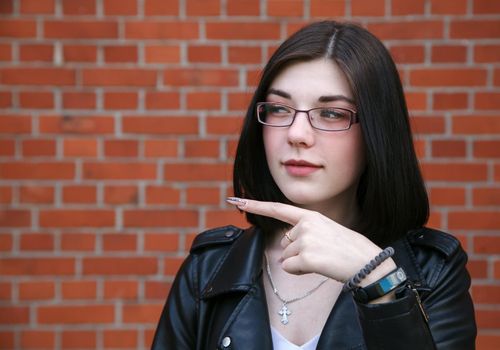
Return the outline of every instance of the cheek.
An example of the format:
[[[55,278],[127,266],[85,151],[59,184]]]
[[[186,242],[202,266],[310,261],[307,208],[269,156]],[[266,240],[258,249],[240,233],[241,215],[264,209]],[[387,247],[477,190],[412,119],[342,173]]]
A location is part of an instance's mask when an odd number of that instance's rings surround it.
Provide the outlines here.
[[[279,144],[280,144],[278,135],[277,134],[277,128],[275,128],[263,127],[263,140],[266,157],[267,157],[268,161],[274,156],[277,155],[277,152]]]

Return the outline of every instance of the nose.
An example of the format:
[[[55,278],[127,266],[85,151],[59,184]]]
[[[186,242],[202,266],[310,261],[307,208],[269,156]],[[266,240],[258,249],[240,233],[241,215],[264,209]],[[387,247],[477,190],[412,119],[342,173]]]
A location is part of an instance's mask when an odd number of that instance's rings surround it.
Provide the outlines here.
[[[311,125],[307,113],[298,111],[292,124],[288,129],[288,140],[289,144],[297,146],[308,147],[312,146],[314,143],[314,130]]]

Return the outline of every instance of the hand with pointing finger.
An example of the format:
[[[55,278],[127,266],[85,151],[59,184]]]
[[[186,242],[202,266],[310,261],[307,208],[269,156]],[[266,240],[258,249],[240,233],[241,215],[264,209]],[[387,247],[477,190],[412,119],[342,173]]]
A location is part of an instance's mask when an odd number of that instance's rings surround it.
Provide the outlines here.
[[[338,281],[345,281],[349,279],[363,267],[375,256],[383,250],[363,235],[344,226],[317,212],[277,202],[267,202],[229,197],[227,201],[245,212],[271,217],[292,225],[291,229],[285,233],[281,241],[282,251],[282,267],[286,272],[295,274],[316,273],[326,276]],[[378,267],[362,281],[361,286],[367,285],[393,270],[396,266],[392,259],[388,259]]]

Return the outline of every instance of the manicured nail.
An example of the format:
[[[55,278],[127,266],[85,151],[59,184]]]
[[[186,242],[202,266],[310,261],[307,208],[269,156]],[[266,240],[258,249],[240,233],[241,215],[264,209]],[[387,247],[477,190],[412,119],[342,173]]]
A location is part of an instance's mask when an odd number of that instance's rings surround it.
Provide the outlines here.
[[[243,199],[236,197],[227,197],[226,200],[228,203],[233,204],[239,207],[242,207],[246,205],[247,201]]]

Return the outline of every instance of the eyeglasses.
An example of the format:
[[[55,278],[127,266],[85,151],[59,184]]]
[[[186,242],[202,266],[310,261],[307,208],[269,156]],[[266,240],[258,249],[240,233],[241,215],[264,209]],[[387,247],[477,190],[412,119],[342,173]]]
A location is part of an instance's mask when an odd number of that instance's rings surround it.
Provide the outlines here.
[[[340,131],[350,129],[351,125],[359,122],[356,112],[349,109],[337,107],[324,107],[314,108],[307,110],[300,110],[280,103],[266,102],[260,102],[256,105],[258,121],[262,124],[274,127],[288,127],[292,125],[298,112],[302,112],[307,114],[311,126],[316,129],[326,131]]]

